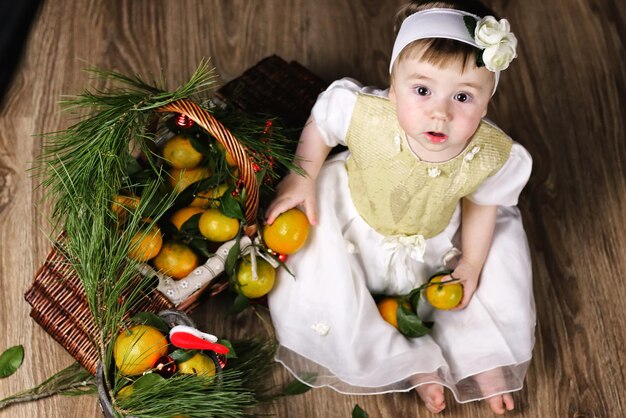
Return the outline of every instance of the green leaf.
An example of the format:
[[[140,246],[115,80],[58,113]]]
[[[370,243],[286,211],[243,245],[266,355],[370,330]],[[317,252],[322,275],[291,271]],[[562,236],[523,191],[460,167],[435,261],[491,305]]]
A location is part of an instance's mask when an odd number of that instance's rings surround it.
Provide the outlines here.
[[[399,304],[397,314],[398,324],[398,328],[401,333],[406,336],[412,338],[420,337],[430,333],[432,327],[432,323],[422,321],[417,314],[402,304]]]
[[[224,356],[227,358],[238,358],[236,353],[230,341],[225,339],[218,339],[217,343],[226,346],[229,350],[229,352]]]
[[[21,365],[23,361],[24,357],[24,349],[22,345],[18,345],[10,348],[3,352],[0,356],[0,378],[4,378],[9,376],[16,372]]]
[[[221,211],[227,216],[231,218],[235,218],[241,220],[245,220],[243,212],[241,206],[240,202],[233,196],[229,193],[225,193],[220,199],[221,205]]]
[[[308,372],[310,373],[305,373],[298,378],[289,383],[283,391],[283,395],[296,395],[301,394],[306,392],[313,387],[309,385],[314,383],[317,377],[317,374]]]
[[[477,54],[476,61],[476,65],[478,68],[486,66],[485,65],[483,58],[483,55],[484,51],[478,51]]]
[[[133,384],[134,390],[148,389],[150,388],[159,382],[165,380],[162,376],[156,373],[146,373],[135,381]]]
[[[177,349],[170,353],[169,355],[176,363],[180,363],[188,360],[192,357],[197,353],[197,350]]]
[[[179,232],[177,228],[173,223],[168,220],[162,218],[159,222],[159,227],[164,235],[164,236],[172,238],[176,238],[179,234]]]
[[[207,240],[198,238],[194,238],[189,241],[189,246],[195,251],[199,254],[206,258],[210,258],[215,255],[211,250],[211,244]]]
[[[477,23],[476,19],[470,16],[464,16],[463,20],[468,31],[472,37],[473,39],[475,36],[475,31],[477,24]]]
[[[414,289],[408,294],[407,299],[411,306],[414,307],[414,311],[417,312],[418,309],[422,290],[426,287],[423,285],[419,287],[415,289]]]
[[[193,234],[199,231],[198,227],[199,223],[199,220],[202,214],[203,213],[197,213],[192,216],[186,221],[185,221],[181,227],[181,231],[182,233],[186,233]]]
[[[233,303],[229,309],[228,312],[229,314],[234,315],[239,313],[246,309],[250,304],[249,299],[245,296],[241,294],[238,293]]]
[[[154,313],[146,312],[141,312],[134,315],[131,319],[131,321],[146,325],[152,326],[156,328],[165,334],[169,334],[169,327],[165,321],[160,317]]]
[[[184,207],[189,206],[195,197],[196,193],[208,190],[216,186],[217,182],[216,176],[211,176],[211,177],[199,180],[193,183],[179,193],[175,203],[175,208],[180,208]]]
[[[144,169],[138,161],[128,153],[127,153],[123,156],[126,167],[126,173],[130,178],[134,178],[134,176],[143,171],[144,171]]]
[[[235,270],[237,261],[241,252],[240,247],[240,242],[238,238],[235,244],[230,250],[225,261],[225,270],[224,270],[229,277],[233,277]]]
[[[369,415],[357,404],[356,404],[352,412],[352,418],[369,418]]]
[[[189,137],[192,146],[196,150],[206,156],[209,157],[215,154],[214,150],[213,141],[216,141],[212,138],[209,138],[204,135],[193,135]]]

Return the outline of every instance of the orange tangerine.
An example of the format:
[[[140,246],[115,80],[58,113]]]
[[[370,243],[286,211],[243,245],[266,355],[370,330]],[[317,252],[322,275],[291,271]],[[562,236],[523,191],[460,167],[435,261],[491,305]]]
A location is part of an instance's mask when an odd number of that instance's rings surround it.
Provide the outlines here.
[[[398,327],[398,321],[397,317],[399,302],[398,298],[392,297],[385,297],[377,303],[378,310],[385,321],[389,323],[397,329]],[[405,301],[402,305],[410,309],[410,305]]]
[[[217,141],[218,147],[224,154],[225,159],[227,163],[230,167],[234,167],[238,165],[237,164],[234,158],[225,148],[220,142],[218,142]]]
[[[248,256],[242,259],[237,269],[237,281],[239,285],[238,290],[245,296],[249,298],[258,298],[265,295],[270,292],[274,285],[275,281],[275,270],[265,259],[258,257],[256,259],[256,265],[257,279],[254,278],[252,272],[252,263],[250,257]]]
[[[182,374],[192,374],[209,377],[215,375],[216,371],[216,367],[214,361],[210,357],[205,354],[201,353],[197,353],[189,359],[178,364],[178,372]]]
[[[117,217],[119,222],[124,223],[128,215],[138,207],[140,202],[140,198],[133,194],[128,195],[115,195],[111,204],[111,209]]]
[[[199,229],[202,235],[209,240],[215,242],[224,242],[234,238],[237,234],[239,230],[239,220],[225,215],[218,209],[214,208],[209,208],[200,216],[199,223]]]
[[[449,284],[445,284],[431,285],[426,288],[426,298],[431,305],[437,309],[444,310],[448,310],[458,306],[462,299],[463,295],[463,287],[460,283],[455,281]],[[432,277],[429,281],[429,283],[441,283],[442,279],[447,276],[443,274]]]
[[[183,169],[171,168],[169,171],[169,175],[167,179],[168,183],[175,192],[181,192],[192,184],[199,181],[210,177],[212,173],[209,167],[203,166],[189,169]]]
[[[126,375],[136,375],[151,369],[154,363],[158,358],[167,354],[168,350],[168,343],[163,333],[151,326],[147,325],[136,325],[127,330],[122,331],[118,336],[115,342],[114,349],[114,361],[121,374]]]
[[[194,207],[205,208],[213,207],[214,208],[219,207],[220,203],[218,199],[224,195],[227,190],[229,186],[223,183],[215,187],[203,192],[196,193],[195,197],[190,206]]]
[[[162,153],[163,157],[169,166],[179,169],[188,169],[197,167],[201,162],[204,156],[194,148],[189,137],[187,137],[180,135],[176,135],[167,141],[163,148]]]
[[[197,207],[184,207],[173,213],[170,218],[170,222],[180,231],[184,223],[188,221],[191,217],[197,214],[204,212],[204,209]]]
[[[144,229],[139,230],[138,232],[134,234],[131,240],[130,249],[128,256],[129,257],[140,262],[145,262],[155,257],[161,249],[163,243],[162,234],[160,230],[157,226],[153,226],[150,230]]]
[[[131,396],[134,391],[134,387],[131,383],[130,385],[125,386],[117,392],[116,398],[119,400],[123,400]]]
[[[297,252],[305,243],[307,239],[310,227],[307,217],[300,209],[293,208],[281,214],[277,217],[271,225],[266,225],[263,230],[263,239],[266,245],[275,252],[288,255]]]
[[[199,265],[199,261],[198,257],[190,247],[183,243],[175,241],[166,241],[158,254],[152,261],[153,265],[162,272],[170,276],[175,279],[180,279],[184,278],[195,269]]]

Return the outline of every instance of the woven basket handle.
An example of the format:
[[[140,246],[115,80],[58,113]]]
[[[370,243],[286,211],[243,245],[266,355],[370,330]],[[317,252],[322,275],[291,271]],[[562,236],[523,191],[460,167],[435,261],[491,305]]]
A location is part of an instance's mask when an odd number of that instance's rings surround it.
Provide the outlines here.
[[[242,180],[246,190],[245,197],[245,218],[247,226],[244,231],[246,235],[251,237],[256,233],[257,229],[256,220],[259,202],[259,193],[256,176],[252,163],[240,142],[233,136],[231,132],[208,112],[192,101],[185,99],[181,99],[164,106],[157,110],[161,112],[176,112],[187,116],[219,141],[236,162]]]

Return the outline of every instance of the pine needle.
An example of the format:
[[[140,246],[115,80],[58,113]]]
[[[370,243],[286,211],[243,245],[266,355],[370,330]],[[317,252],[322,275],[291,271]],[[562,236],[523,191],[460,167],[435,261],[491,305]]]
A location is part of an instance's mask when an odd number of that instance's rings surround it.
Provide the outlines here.
[[[0,400],[0,410],[14,404],[24,402],[40,399],[57,394],[72,396],[76,396],[88,394],[92,395],[96,393],[96,389],[94,377],[77,362],[60,371],[46,380],[36,387],[18,393],[4,399]]]

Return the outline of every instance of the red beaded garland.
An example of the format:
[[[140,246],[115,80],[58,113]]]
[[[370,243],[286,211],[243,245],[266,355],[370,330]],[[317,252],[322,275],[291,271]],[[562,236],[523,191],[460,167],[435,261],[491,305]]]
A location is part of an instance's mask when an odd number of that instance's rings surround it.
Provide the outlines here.
[[[279,261],[280,261],[284,263],[287,259],[287,255],[285,254],[281,254],[279,253],[277,257]]]

